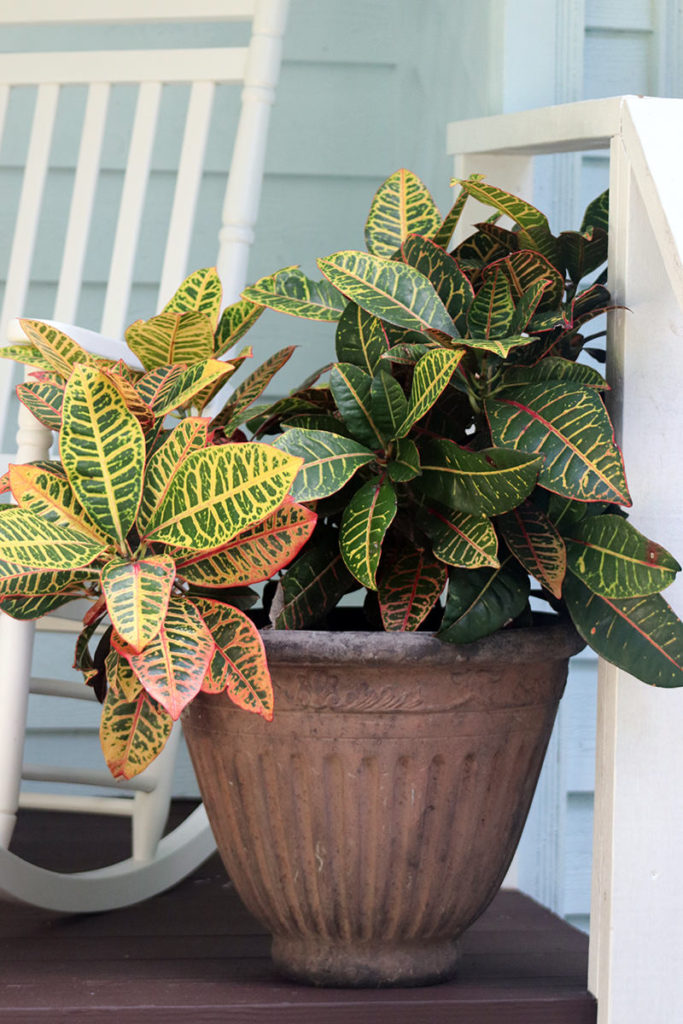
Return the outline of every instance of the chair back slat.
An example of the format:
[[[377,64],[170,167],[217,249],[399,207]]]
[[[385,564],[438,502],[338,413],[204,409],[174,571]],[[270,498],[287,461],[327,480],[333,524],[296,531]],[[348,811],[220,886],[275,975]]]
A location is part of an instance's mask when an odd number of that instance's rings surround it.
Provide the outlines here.
[[[133,276],[135,257],[151,161],[162,90],[161,84],[146,82],[140,86],[139,91],[124,180],[101,325],[101,332],[112,337],[122,336]]]
[[[54,310],[54,318],[69,323],[75,322],[82,283],[84,263],[92,216],[101,158],[101,154],[106,122],[106,113],[109,100],[110,85],[96,82],[89,88],[75,175],[63,255]]]
[[[2,140],[4,129],[6,115],[9,102],[10,89],[8,85],[4,84],[0,84],[0,140]]]
[[[158,294],[157,309],[161,309],[187,272],[187,263],[204,165],[204,159],[209,131],[215,88],[213,82],[195,82],[191,91],[185,123],[183,140]]]

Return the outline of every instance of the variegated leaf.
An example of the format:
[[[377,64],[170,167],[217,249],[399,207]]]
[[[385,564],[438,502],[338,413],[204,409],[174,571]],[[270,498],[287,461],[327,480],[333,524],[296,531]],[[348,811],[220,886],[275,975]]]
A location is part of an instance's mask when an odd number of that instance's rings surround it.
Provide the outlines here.
[[[402,482],[410,480],[421,474],[419,450],[410,438],[399,438],[392,444],[391,458],[387,465],[387,472],[390,479],[395,482]]]
[[[361,252],[343,251],[317,261],[322,273],[345,295],[368,312],[398,327],[422,332],[432,330],[453,338],[459,336],[456,327],[430,281],[421,273],[408,265]]]
[[[165,311],[147,320],[139,320],[130,325],[125,332],[126,341],[131,350],[137,355],[146,371],[173,363],[193,364],[213,357],[213,329],[211,320],[203,312],[182,312]]]
[[[567,566],[567,552],[562,538],[550,519],[528,501],[498,519],[498,523],[503,537],[509,549],[524,568],[558,599],[562,597],[562,586]]]
[[[248,527],[261,521],[285,500],[302,460],[268,444],[251,443],[222,445],[194,452],[188,456],[174,477],[162,501],[152,516],[145,533],[145,540],[152,542],[161,542],[191,550],[213,549],[220,546]]]
[[[121,697],[110,687],[104,702],[100,727],[100,740],[104,756],[112,775],[116,778],[130,779],[139,774],[160,754],[171,732],[172,720],[166,711],[142,689],[133,702]]]
[[[278,610],[274,609],[275,627],[279,629],[305,629],[321,619],[334,608],[341,597],[355,586],[356,582],[346,567],[339,549],[337,533],[328,529],[316,534],[316,543],[306,546],[297,560],[287,571],[281,584],[281,605]]]
[[[214,336],[214,357],[219,358],[228,352],[247,332],[263,313],[264,307],[245,299],[240,299],[224,309]]]
[[[398,343],[390,348],[389,352],[382,356],[383,360],[404,365],[413,365],[424,355],[434,347],[423,343]]]
[[[41,594],[34,596],[0,597],[0,609],[11,617],[20,620],[34,620],[49,614],[71,601],[84,596],[85,592],[77,587],[72,590],[61,591],[55,594]]]
[[[441,512],[430,508],[423,525],[431,540],[434,556],[449,565],[470,569],[489,567],[497,568],[500,564],[498,558],[498,539],[493,525],[487,516],[455,511]]]
[[[58,525],[71,526],[79,532],[85,534],[106,545],[111,539],[87,517],[64,474],[60,464],[40,463],[10,465],[9,475],[11,490],[15,500],[20,507],[34,513],[42,519]]]
[[[97,578],[98,574],[96,569],[80,569],[69,571],[42,570],[32,571],[0,557],[0,598],[49,596],[68,591],[70,593],[78,588],[82,582]]]
[[[555,240],[551,234],[547,218],[537,209],[527,202],[505,191],[481,181],[454,179],[451,184],[460,184],[469,194],[482,203],[490,206],[509,217],[519,225],[519,244],[525,248],[530,248],[542,253],[555,265],[557,261],[557,249]]]
[[[373,199],[365,227],[365,240],[369,252],[382,257],[391,257],[400,246],[409,233],[433,235],[441,226],[441,217],[432,197],[427,188],[416,175],[405,169],[400,169],[383,182]]]
[[[321,321],[337,321],[346,304],[338,290],[326,281],[315,282],[310,279],[296,266],[290,266],[261,279],[243,290],[242,298],[290,315]]]
[[[115,633],[112,637],[112,646],[125,657],[146,691],[166,709],[173,720],[177,719],[185,706],[190,702],[199,690],[214,652],[214,641],[208,628],[195,606],[186,598],[171,595],[166,615],[157,636],[138,654]]]
[[[206,447],[209,419],[200,417],[188,417],[175,427],[162,444],[149,458],[146,466],[141,500],[137,519],[140,529],[145,530],[155,510],[165,498],[175,476],[190,454]]]
[[[437,635],[443,641],[459,644],[472,642],[491,634],[516,618],[526,607],[529,591],[528,575],[509,555],[499,568],[463,569],[453,569],[450,574],[447,600],[442,625]]]
[[[167,555],[151,555],[134,561],[116,556],[103,567],[100,577],[110,619],[117,633],[133,652],[138,653],[157,636],[166,613],[175,576],[175,562]]]
[[[63,378],[68,378],[76,365],[83,364],[93,366],[97,365],[97,359],[79,345],[67,335],[57,328],[38,321],[21,319],[20,324],[30,343],[36,347],[53,369],[57,371]]]
[[[546,258],[538,252],[525,249],[513,253],[485,267],[481,275],[484,281],[500,273],[504,275],[509,283],[513,302],[517,304],[528,290],[535,286],[542,286],[542,295],[541,308],[555,308],[561,303],[564,292],[564,278]]]
[[[464,339],[459,343],[468,348],[493,352],[504,359],[513,348],[528,346],[536,340],[532,337],[526,336],[510,336],[506,337],[469,338]]]
[[[163,312],[198,312],[204,314],[209,320],[214,331],[216,327],[221,307],[222,295],[222,287],[215,267],[198,269],[186,278],[176,291],[174,295],[164,308]]]
[[[240,610],[215,601],[197,598],[194,603],[200,612],[227,667],[227,694],[238,707],[262,716],[269,722],[273,716],[273,691],[263,642],[255,626]]]
[[[621,599],[644,596],[658,592],[671,584],[681,567],[674,557],[661,546],[645,537],[621,516],[609,514],[586,518],[574,526],[566,538],[568,566],[593,592],[603,597]]]
[[[139,421],[143,431],[147,432],[154,427],[155,415],[151,407],[143,399],[131,380],[125,375],[118,371],[104,369],[102,371],[107,378],[114,386],[128,408]]]
[[[370,402],[372,419],[381,437],[387,442],[396,438],[408,414],[408,401],[400,384],[392,375],[388,366],[385,370],[381,365],[372,378],[370,392]]]
[[[209,359],[187,367],[182,364],[159,368],[146,374],[137,382],[136,387],[143,399],[153,409],[155,416],[162,417],[173,410],[185,407],[195,400],[211,386],[228,379],[233,371],[232,364],[213,359]]]
[[[290,500],[286,500],[282,506],[255,526],[243,531],[222,547],[209,552],[180,556],[177,561],[177,573],[191,584],[205,588],[223,588],[256,583],[267,579],[290,562],[310,537],[317,519],[315,512]]]
[[[110,649],[106,657],[105,662],[107,681],[109,688],[114,691],[115,696],[128,702],[133,702],[137,699],[142,689],[142,684],[131,668],[127,660],[114,649]]]
[[[446,439],[434,439],[426,442],[422,450],[422,474],[420,481],[423,491],[450,508],[476,515],[498,515],[510,510],[521,503],[531,492],[535,486],[542,460],[531,455],[501,448],[493,448],[475,452],[469,451]]]
[[[56,375],[51,375],[52,379],[30,380],[19,384],[16,389],[16,394],[20,401],[35,417],[44,426],[51,430],[57,431],[61,429],[62,417],[62,409],[66,384],[63,378]]]
[[[378,589],[379,603],[383,626],[386,631],[413,631],[417,629],[437,602],[446,584],[447,574],[445,565],[423,551],[409,550],[399,555],[385,572],[381,572]]]
[[[609,385],[602,375],[594,368],[585,364],[554,356],[548,356],[533,366],[511,367],[505,371],[502,382],[502,387],[510,385],[515,386],[543,381],[565,381],[578,384],[601,391],[609,389]]]
[[[563,594],[576,629],[597,654],[648,684],[665,687],[683,687],[683,624],[660,594],[619,600],[598,596],[570,571],[566,577]]]
[[[389,340],[381,320],[367,312],[355,303],[350,301],[339,318],[335,336],[335,342],[337,359],[341,362],[352,363],[371,375],[375,372],[380,360],[389,350]]]
[[[288,346],[275,353],[266,360],[236,388],[231,397],[219,414],[213,420],[213,427],[222,426],[227,436],[246,418],[244,414],[251,404],[260,396],[270,383],[275,375],[287,362],[295,351],[296,346]]]
[[[486,402],[486,411],[494,444],[543,457],[544,461],[539,471],[539,485],[558,494],[584,501],[607,501],[630,505],[622,458],[614,440],[613,429],[599,395],[592,389],[579,385],[547,382],[506,389]]]
[[[609,190],[605,190],[593,200],[588,205],[585,211],[580,230],[584,232],[588,231],[592,228],[598,228],[606,232],[609,230]]]
[[[474,290],[470,281],[461,269],[455,259],[434,242],[418,235],[408,235],[401,248],[403,260],[426,276],[431,282],[453,321],[460,335],[464,336],[467,332],[467,314],[474,298]]]
[[[479,289],[471,305],[467,316],[469,333],[474,337],[493,338],[504,337],[509,334],[515,312],[515,308],[508,279],[502,272],[498,271],[486,279]]]
[[[323,498],[335,493],[351,478],[358,468],[373,461],[375,457],[373,452],[355,440],[325,431],[292,428],[275,440],[275,447],[302,459],[303,463],[292,486],[291,495],[297,501],[308,501]]]
[[[126,536],[134,522],[141,494],[145,453],[145,439],[140,425],[116,389],[103,373],[95,368],[81,366],[75,369],[67,385],[64,401],[64,421],[60,437],[60,456],[72,488],[89,518],[109,536],[116,538],[121,548],[125,547]]]
[[[91,535],[78,532],[72,528],[50,522],[25,509],[10,507],[0,513],[0,559],[24,570],[40,570],[67,571],[86,567],[105,550],[106,544]]]
[[[52,364],[42,353],[36,346],[30,343],[18,343],[0,348],[0,358],[8,359],[40,370],[49,371],[53,370]]]
[[[451,242],[455,230],[458,224],[468,196],[467,188],[461,188],[459,193],[454,203],[433,238],[435,243],[446,249]],[[482,179],[482,175],[477,174],[471,176],[469,180],[477,181]]]
[[[407,415],[397,433],[397,437],[405,437],[411,429],[431,408],[445,389],[462,358],[465,350],[461,348],[453,350],[440,348],[431,350],[421,357],[415,367]]]
[[[532,318],[536,312],[540,303],[547,285],[545,281],[533,285],[526,290],[515,304],[515,312],[510,327],[510,335],[518,335],[527,329]]]
[[[384,447],[385,440],[374,418],[371,397],[372,378],[359,367],[349,363],[336,363],[332,369],[330,376],[330,389],[342,419],[352,437],[372,449],[380,449]]]
[[[388,480],[379,477],[366,481],[354,495],[345,509],[342,518],[339,541],[340,549],[347,567],[360,583],[370,589],[376,589],[376,573],[380,558],[383,539],[396,513],[397,504],[395,491]]]

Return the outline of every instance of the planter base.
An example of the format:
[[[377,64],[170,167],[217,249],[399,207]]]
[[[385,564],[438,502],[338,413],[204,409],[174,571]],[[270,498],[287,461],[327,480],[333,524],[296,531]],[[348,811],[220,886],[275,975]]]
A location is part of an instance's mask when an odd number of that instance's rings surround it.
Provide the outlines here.
[[[421,940],[393,943],[389,941],[344,943],[280,936],[273,939],[272,954],[274,966],[280,973],[294,981],[321,986],[365,988],[398,987],[411,987],[435,984],[448,980],[454,975],[459,957],[459,942],[451,940]]]

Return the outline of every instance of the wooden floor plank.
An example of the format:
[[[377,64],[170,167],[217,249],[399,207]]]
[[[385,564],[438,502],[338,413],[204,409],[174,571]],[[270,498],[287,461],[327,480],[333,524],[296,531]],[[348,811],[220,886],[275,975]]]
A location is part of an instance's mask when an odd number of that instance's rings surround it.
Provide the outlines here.
[[[61,1021],[130,1024],[266,1024],[383,1024],[596,1024],[595,1003],[585,990],[587,938],[520,893],[502,892],[465,937],[459,973],[453,981],[439,986],[394,990],[314,989],[286,982],[273,973],[268,956],[269,940],[258,923],[245,911],[216,856],[175,889],[135,907],[103,914],[69,917],[15,904],[0,904],[0,1024]],[[67,837],[79,834],[79,851],[86,857],[88,845],[115,849],[120,822],[106,818],[97,827],[68,815],[24,815],[15,848],[28,857],[45,848],[45,835],[50,834],[50,866],[80,868],[93,865],[76,861]]]

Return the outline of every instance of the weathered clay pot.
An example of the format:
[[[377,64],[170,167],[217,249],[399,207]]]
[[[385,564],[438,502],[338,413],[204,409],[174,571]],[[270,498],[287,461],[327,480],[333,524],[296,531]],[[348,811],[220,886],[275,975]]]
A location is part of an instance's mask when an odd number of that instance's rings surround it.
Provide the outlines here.
[[[293,979],[317,984],[363,986],[428,984],[452,976],[457,962],[457,937],[481,914],[495,894],[509,866],[530,805],[567,672],[567,658],[583,646],[571,627],[556,625],[506,631],[474,644],[456,647],[419,634],[264,632],[276,700],[274,720],[270,723],[237,709],[226,699],[200,694],[182,718],[201,791],[225,866],[246,905],[271,931],[275,967]]]

